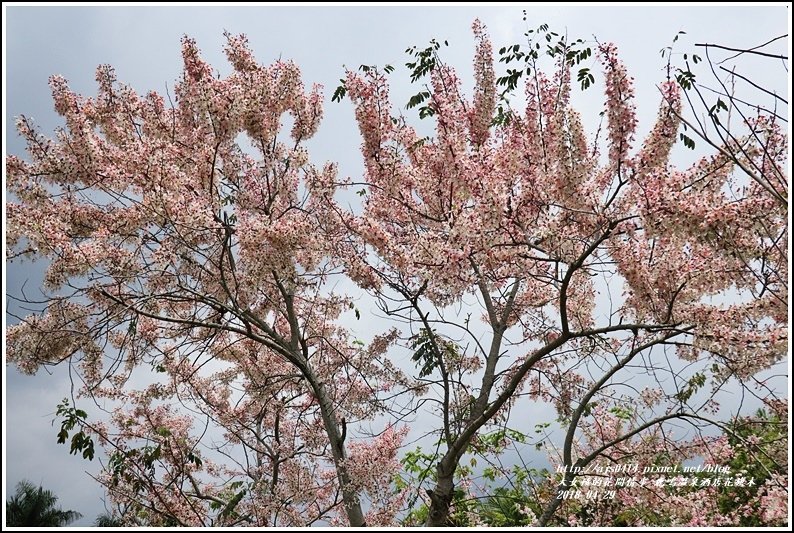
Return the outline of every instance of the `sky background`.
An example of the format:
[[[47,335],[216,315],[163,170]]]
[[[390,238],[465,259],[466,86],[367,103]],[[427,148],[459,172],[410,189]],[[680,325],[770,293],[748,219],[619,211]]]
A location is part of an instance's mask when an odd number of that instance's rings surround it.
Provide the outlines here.
[[[688,33],[679,40],[683,52],[695,42],[716,42],[737,47],[750,47],[787,32],[790,15],[787,7],[592,7],[570,6],[539,7],[517,4],[503,7],[171,7],[85,8],[79,7],[4,7],[4,147],[7,153],[22,155],[24,147],[15,133],[13,118],[21,114],[34,118],[45,134],[61,124],[53,110],[47,78],[54,73],[65,76],[74,90],[86,95],[95,94],[95,66],[107,62],[115,67],[119,80],[133,86],[138,92],[171,90],[181,70],[180,38],[184,33],[196,39],[205,59],[223,74],[230,70],[223,54],[224,31],[247,34],[258,61],[268,64],[277,58],[294,59],[301,68],[305,85],[317,82],[325,86],[325,117],[316,137],[307,145],[313,162],[338,161],[341,175],[358,176],[363,168],[358,150],[360,139],[349,102],[331,103],[330,98],[346,67],[355,69],[361,64],[392,64],[399,68],[392,77],[393,102],[403,104],[417,89],[408,84],[405,49],[414,45],[425,46],[432,37],[451,45],[442,50],[445,61],[457,68],[466,88],[471,88],[471,65],[474,48],[470,25],[477,16],[488,26],[495,48],[520,42],[525,28],[521,9],[526,8],[529,28],[545,23],[571,37],[615,42],[636,84],[640,140],[651,125],[659,104],[657,84],[664,80],[664,62],[659,53],[681,29]],[[64,508],[77,510],[85,516],[74,525],[90,525],[103,508],[101,489],[85,472],[96,472],[98,465],[68,454],[67,447],[56,444],[57,429],[52,424],[56,406],[69,392],[69,377],[65,368],[28,378],[4,367],[3,459],[4,498],[23,477],[54,491]],[[42,266],[26,262],[7,265],[5,294],[19,296],[23,287],[33,295],[41,281]],[[595,124],[603,102],[600,94],[577,95],[586,126]],[[766,73],[757,72],[754,78],[763,80]],[[15,310],[6,296],[9,311]],[[9,324],[15,321],[4,313]]]

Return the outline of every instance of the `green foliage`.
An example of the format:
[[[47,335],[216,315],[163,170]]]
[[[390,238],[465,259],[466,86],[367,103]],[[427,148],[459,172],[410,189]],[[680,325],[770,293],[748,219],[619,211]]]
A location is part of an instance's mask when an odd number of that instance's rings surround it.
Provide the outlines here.
[[[340,79],[340,85],[336,87],[336,88],[332,96],[332,102],[340,102],[346,95],[347,90],[346,83],[344,79]]]
[[[357,320],[360,320],[361,316],[360,310],[356,307],[354,303],[350,302],[349,307],[350,309],[354,311],[355,316]]]
[[[76,426],[80,426],[87,417],[87,413],[83,410],[77,409],[71,406],[69,401],[65,398],[58,406],[56,412],[56,416],[63,417],[60,430],[57,436],[57,443],[64,444],[69,438],[69,432],[73,430]],[[94,444],[92,438],[81,429],[72,435],[70,442],[70,454],[76,454],[81,453],[84,459],[92,460],[94,456]]]
[[[696,80],[695,74],[688,70],[678,69],[676,76],[676,80],[681,87],[685,90],[688,90],[692,88]]]
[[[419,377],[425,377],[431,374],[441,363],[439,356],[453,360],[459,357],[458,347],[452,342],[438,336],[434,330],[430,331],[422,327],[419,333],[412,337],[412,348],[415,352],[411,359],[420,367]],[[441,353],[436,353],[437,348]]]
[[[531,525],[533,518],[524,513],[528,508],[537,516],[541,511],[536,495],[536,487],[552,478],[548,470],[529,468],[515,464],[508,473],[494,465],[493,458],[504,452],[509,443],[526,444],[529,439],[528,435],[510,428],[500,428],[491,432],[480,434],[467,450],[470,466],[461,465],[456,469],[455,480],[476,478],[477,457],[484,458],[487,465],[479,474],[477,484],[482,490],[473,495],[457,489],[453,493],[452,510],[447,524],[451,526],[466,527],[474,525],[471,521],[471,516],[477,516],[479,520],[490,526],[501,527],[514,527]],[[394,479],[397,490],[423,485],[426,480],[431,486],[436,480],[436,465],[440,458],[438,452],[428,453],[418,447],[405,453],[401,460],[402,466],[401,473]],[[423,503],[418,503],[415,498],[409,505],[409,509],[402,522],[406,526],[424,525],[430,509]],[[538,424],[542,429],[549,424]]]
[[[547,470],[528,469],[516,464],[508,474],[490,462],[482,471],[478,483],[482,490],[474,495],[455,490],[448,525],[461,527],[472,526],[471,516],[477,516],[477,521],[492,527],[528,527],[543,512],[537,495],[549,489],[554,476]],[[757,499],[760,488],[772,473],[785,475],[786,425],[780,418],[760,410],[755,416],[740,419],[725,433],[734,451],[733,457],[722,466],[728,466],[732,476],[739,474],[748,479],[753,478],[756,483],[751,486],[720,486],[717,490],[716,503],[720,514],[725,515]],[[613,526],[632,526],[640,522],[649,526],[672,526],[672,517],[642,505],[618,506],[616,500],[594,501],[571,500],[569,512],[575,514],[582,524],[596,524],[604,515],[611,516]],[[504,427],[488,433],[481,434],[469,450],[472,456],[493,456],[502,452],[506,442],[527,443],[528,435]],[[434,465],[438,460],[437,454],[425,452],[418,448],[407,453],[402,460],[404,475],[433,483],[436,477]],[[404,520],[404,525],[424,524],[429,512],[426,505],[413,502]],[[693,394],[706,383],[706,374],[698,373],[690,378],[683,392],[684,396]],[[745,513],[740,519],[741,526],[762,526],[777,525],[763,523],[761,509],[753,513]],[[697,496],[703,489],[699,487],[684,487],[666,486],[660,489],[672,495]],[[673,467],[678,463],[667,453],[659,453],[650,464],[659,467]],[[611,408],[611,413],[623,420],[630,420],[635,416],[634,409],[625,405]],[[470,460],[471,468],[462,465],[456,472],[456,478],[472,476],[478,463]],[[398,489],[417,485],[400,477],[396,482]],[[714,477],[713,473],[702,472],[687,474],[696,477]],[[542,433],[549,423],[536,425],[536,433]],[[638,490],[636,487],[617,490]]]
[[[677,67],[673,69],[672,62],[674,47],[680,36],[687,33],[683,31],[679,31],[674,37],[670,46],[666,47],[661,50],[661,56],[668,59],[667,70],[669,79],[671,70],[673,70],[675,79],[679,86],[685,91],[689,91],[696,87],[696,76],[690,68],[689,61],[689,54],[683,54],[685,68]],[[684,133],[679,133],[679,138],[683,143],[685,147],[691,150],[695,149],[696,144],[694,139]],[[722,100],[718,100],[718,103],[712,106],[709,114],[716,123],[720,123],[717,114],[722,107],[727,108]],[[698,55],[694,53],[691,57],[693,63],[696,64],[703,60]],[[687,131],[687,124],[682,124],[684,130]]]
[[[431,97],[431,94],[427,91],[422,91],[411,97],[408,102],[406,106],[407,109],[411,109],[421,104],[427,99]]]
[[[104,513],[97,516],[94,523],[94,527],[111,528],[117,528],[125,526],[121,518],[109,513]]]
[[[573,67],[589,59],[592,55],[592,50],[581,38],[569,43],[566,36],[550,30],[548,24],[542,24],[535,29],[528,29],[524,34],[527,40],[526,46],[515,44],[499,48],[499,62],[509,65],[517,63],[517,67],[507,68],[504,76],[497,78],[497,85],[504,87],[502,98],[517,88],[520,79],[524,76],[531,76],[536,69],[536,63],[543,55],[556,59],[562,57],[568,67]],[[577,78],[583,90],[589,88],[596,80],[587,67],[583,67],[577,71]],[[526,10],[523,18],[526,22]]]
[[[478,439],[480,444],[491,450],[502,451],[504,447],[503,443],[507,442],[511,440],[517,443],[522,444],[526,443],[527,435],[519,431],[508,428],[502,428],[491,432],[479,435]]]
[[[679,137],[681,141],[683,141],[685,147],[689,149],[694,150],[695,146],[695,142],[692,138],[688,136],[683,133],[679,133]]]
[[[666,486],[658,488],[671,496],[689,498],[707,497],[715,499],[716,508],[712,510],[722,516],[726,516],[742,507],[738,525],[744,527],[764,527],[782,525],[765,523],[758,499],[759,492],[772,473],[786,476],[787,432],[786,422],[760,409],[754,416],[741,418],[724,432],[734,453],[730,459],[716,466],[728,467],[727,476],[734,478],[738,476],[754,481],[752,485],[737,486],[720,485],[711,489],[716,495],[704,496],[703,487],[695,486]],[[648,526],[668,527],[676,525],[665,512],[648,507],[640,501],[638,505],[614,508],[614,502],[609,501],[583,502],[573,511],[583,525],[595,524],[604,513],[613,516],[612,525],[617,527],[634,526],[638,521]],[[666,454],[658,454],[650,464],[660,467],[678,466],[678,473],[685,469]],[[702,472],[687,472],[685,476],[700,479],[714,479],[715,473]],[[689,382],[697,387],[705,383],[705,377],[695,375]],[[617,490],[637,491],[636,487]]]
[[[150,445],[125,451],[116,451],[109,456],[107,469],[111,474],[111,485],[116,487],[122,480],[128,484],[133,492],[137,494],[145,487],[144,482],[136,473],[139,469],[147,471],[149,476],[154,476],[157,462],[162,457],[162,444]],[[193,452],[189,452],[186,457],[186,462],[194,465],[199,469],[203,464],[199,455]],[[157,434],[165,438],[172,434],[165,426],[157,429]]]
[[[519,527],[531,525],[533,517],[528,516],[521,509],[526,506],[530,508],[537,517],[541,511],[540,506],[534,502],[532,497],[516,486],[510,487],[495,487],[489,496],[477,503],[477,513],[480,520],[491,527]]]
[[[433,467],[438,458],[438,454],[430,454],[422,451],[422,447],[417,447],[416,449],[407,451],[401,460],[402,468],[402,472],[406,475],[397,475],[394,481],[398,490],[412,486],[412,478],[417,478],[420,482],[426,480],[435,480],[435,470]]]
[[[706,375],[701,372],[697,372],[689,379],[685,387],[678,392],[674,397],[684,404],[692,397],[692,395],[704,385],[706,381]]]
[[[6,503],[6,525],[12,527],[63,527],[80,518],[81,514],[75,511],[69,510],[65,511],[55,506],[58,499],[51,491],[38,487],[27,481],[22,481],[17,484],[15,493]]]
[[[629,406],[614,406],[609,409],[609,412],[617,417],[618,419],[627,421],[632,419],[634,415],[634,410]]]
[[[238,518],[239,515],[235,512],[235,509],[247,492],[247,488],[245,488],[238,492],[231,498],[223,509],[220,514],[220,518]]]
[[[432,38],[428,47],[419,50],[416,46],[409,47],[405,52],[412,59],[405,63],[410,72],[411,83],[417,82],[437,67],[439,60],[438,51],[442,44]],[[421,105],[432,96],[430,92],[425,90],[414,95],[410,98],[406,107],[408,110],[419,106],[419,118],[422,119],[435,115],[435,110],[431,104]],[[444,46],[448,46],[448,42],[444,40]]]
[[[496,79],[497,86],[503,88],[492,125],[506,125],[511,119],[507,95],[516,89],[521,78],[532,74],[538,60],[544,55],[555,59],[560,58],[570,67],[576,66],[592,57],[592,50],[581,38],[569,43],[566,36],[550,30],[548,24],[542,24],[538,28],[527,30],[524,35],[527,39],[527,45],[515,44],[499,48],[499,62],[507,64],[506,74]],[[441,62],[439,52],[443,42],[431,39],[426,47],[411,46],[404,51],[410,58],[404,65],[408,68],[411,83],[417,83],[438,67]],[[436,111],[432,102],[432,95],[425,84],[424,89],[411,96],[406,105],[406,109],[418,109],[419,119],[435,116]],[[582,67],[577,73],[577,79],[583,90],[588,88],[594,83],[595,79],[588,67]],[[333,93],[332,101],[337,102],[342,100],[346,95],[347,90],[344,79],[340,79],[340,84]],[[358,70],[366,72],[376,68],[375,66],[361,65]],[[383,72],[390,73],[395,69],[387,64]],[[444,46],[449,46],[448,41],[443,41]],[[523,18],[526,22],[526,11]]]
[[[728,106],[720,97],[715,104],[709,108],[709,116],[717,125],[721,124],[719,113],[724,110],[725,111],[729,110]]]
[[[769,479],[771,474],[778,474],[784,477],[787,473],[786,458],[788,441],[787,421],[762,409],[757,411],[755,417],[746,417],[738,421],[728,435],[728,441],[734,451],[734,455],[726,464],[732,474],[742,473],[747,479],[753,478],[756,485],[740,487],[719,487],[718,504],[721,512],[726,514],[737,508],[737,502],[750,502],[756,497],[761,486]],[[760,510],[756,513],[743,513],[739,525],[743,527],[781,525],[762,523]]]
[[[593,84],[595,80],[594,76],[590,72],[588,68],[583,68],[578,71],[577,76],[577,80],[580,84],[582,90],[589,88]]]
[[[346,81],[342,78],[339,85],[336,88],[332,96],[332,102],[340,102],[345,97],[347,92]],[[376,65],[360,65],[359,70],[363,72],[376,71],[379,69]],[[382,70],[387,74],[394,72],[394,66],[386,64]]]
[[[551,475],[549,471],[545,469],[526,468],[520,465],[514,465],[511,471],[505,475],[492,468],[486,468],[483,472],[483,477],[486,482],[482,490],[483,496],[469,499],[464,507],[468,512],[476,516],[480,522],[490,527],[524,527],[533,525],[535,519],[542,514],[543,510],[537,496],[537,488],[547,482]],[[471,526],[467,518],[459,516],[459,526]]]
[[[406,67],[410,69],[411,82],[414,83],[436,68],[438,57],[437,51],[441,48],[441,44],[434,39],[431,39],[429,46],[420,50],[415,46],[410,47],[404,52],[414,59],[405,63]],[[444,40],[444,45],[448,47],[448,42]]]

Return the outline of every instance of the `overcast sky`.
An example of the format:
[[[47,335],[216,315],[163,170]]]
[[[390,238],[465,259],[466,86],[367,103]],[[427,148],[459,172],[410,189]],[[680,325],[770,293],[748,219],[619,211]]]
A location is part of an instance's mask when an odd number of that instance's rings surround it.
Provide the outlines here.
[[[330,97],[345,68],[368,64],[403,66],[406,47],[425,44],[432,38],[451,44],[443,52],[445,61],[457,67],[465,83],[471,86],[471,64],[474,45],[469,26],[478,16],[488,27],[496,48],[519,42],[525,29],[521,9],[527,6],[529,27],[545,23],[574,37],[615,42],[636,84],[641,133],[649,128],[659,106],[656,84],[664,79],[661,51],[680,30],[685,30],[684,48],[694,42],[718,42],[746,48],[787,32],[789,15],[787,7],[542,7],[516,5],[504,7],[172,7],[164,8],[142,7],[116,8],[4,7],[4,112],[6,153],[23,154],[23,146],[13,130],[13,117],[23,114],[33,118],[46,134],[60,123],[53,110],[47,80],[51,74],[65,75],[74,89],[83,94],[95,94],[94,70],[99,63],[113,64],[120,81],[131,84],[139,93],[171,89],[181,70],[180,38],[184,33],[196,39],[206,59],[223,73],[230,71],[222,52],[224,30],[247,34],[258,60],[266,64],[280,57],[297,61],[307,85],[317,81],[325,86],[326,114],[319,132],[309,146],[313,162],[338,161],[342,175],[356,176],[362,169],[358,148],[360,141],[350,105],[330,103]],[[51,425],[56,405],[69,391],[69,380],[64,368],[51,375],[22,376],[10,367],[4,370],[4,496],[23,477],[54,490],[63,506],[85,514],[77,524],[90,524],[102,510],[102,490],[84,473],[98,466],[68,454],[68,448],[55,444],[57,429]],[[6,270],[8,294],[19,296],[22,284],[34,291],[41,279],[39,265],[13,264]],[[404,68],[393,75],[395,102],[405,102],[411,93]],[[601,104],[593,109],[581,109],[586,119],[595,120]]]

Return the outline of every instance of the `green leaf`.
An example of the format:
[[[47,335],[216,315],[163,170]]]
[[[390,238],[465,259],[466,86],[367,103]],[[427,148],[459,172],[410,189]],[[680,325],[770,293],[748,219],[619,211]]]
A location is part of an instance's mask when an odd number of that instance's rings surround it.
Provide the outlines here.
[[[234,510],[245,495],[247,493],[247,489],[243,489],[243,490],[233,496],[231,500],[227,504],[221,512],[220,515],[221,518],[225,518],[233,516]]]
[[[425,377],[433,373],[439,362],[434,351],[433,338],[435,331],[429,332],[424,328],[421,328],[419,334],[413,337],[412,347],[415,351],[412,360],[420,365],[419,377]]]
[[[89,438],[83,451],[82,455],[84,459],[93,460],[94,456],[94,446],[93,441]]]
[[[422,119],[433,116],[435,114],[435,110],[428,106],[426,106],[419,109],[419,118]]]
[[[406,106],[407,110],[417,106],[422,103],[431,96],[429,92],[423,91],[412,96],[409,100]]]
[[[695,146],[695,142],[693,139],[686,135],[680,132],[679,137],[683,142],[685,147],[694,150]]]
[[[58,405],[56,412],[58,416],[64,417],[61,423],[61,428],[57,435],[57,442],[64,445],[69,437],[69,432],[87,418],[87,413],[83,410],[71,407],[68,399],[64,399],[62,403]],[[92,460],[94,456],[94,444],[92,438],[80,430],[72,435],[70,442],[70,454],[75,454],[82,453],[83,458]]]
[[[577,80],[580,84],[582,90],[585,90],[595,83],[595,79],[591,72],[589,68],[583,68],[578,71],[577,76]]]
[[[695,82],[696,78],[692,72],[679,69],[676,75],[676,79],[679,84],[683,89],[688,90],[692,88]]]
[[[616,406],[609,409],[609,412],[615,415],[618,419],[623,420],[631,420],[634,414],[634,412],[630,407],[626,406]]]
[[[344,79],[340,79],[341,84],[336,88],[333,94],[332,99],[333,102],[340,102],[346,95],[346,87]]]

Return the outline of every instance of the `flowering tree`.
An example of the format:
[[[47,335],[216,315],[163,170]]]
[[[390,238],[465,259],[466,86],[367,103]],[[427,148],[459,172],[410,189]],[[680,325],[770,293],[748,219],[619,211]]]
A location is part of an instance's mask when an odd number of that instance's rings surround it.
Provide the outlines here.
[[[183,40],[184,73],[172,103],[154,92],[142,97],[116,80],[110,67],[99,67],[97,98],[78,97],[60,77],[51,80],[56,109],[67,122],[54,141],[41,136],[24,116],[17,125],[28,144],[28,159],[7,158],[8,189],[18,200],[7,207],[10,259],[49,259],[43,307],[7,331],[7,359],[29,374],[49,364],[70,363],[80,375],[80,392],[110,409],[109,421],[95,421],[66,401],[60,439],[90,458],[96,438],[109,457],[99,478],[129,523],[153,525],[217,525],[394,524],[422,497],[426,525],[448,525],[473,483],[463,456],[495,457],[528,404],[552,404],[564,430],[553,457],[561,469],[531,505],[539,524],[552,524],[579,469],[604,461],[653,464],[662,454],[672,461],[709,453],[720,441],[702,430],[718,421],[718,392],[730,381],[759,386],[761,399],[772,406],[775,391],[755,377],[784,357],[787,341],[787,205],[736,168],[784,169],[788,143],[775,119],[760,116],[738,159],[720,151],[685,170],[674,169],[670,156],[680,125],[680,94],[675,82],[664,83],[657,124],[637,149],[632,83],[612,44],[597,48],[605,71],[607,139],[588,141],[579,116],[570,105],[572,64],[589,55],[562,42],[549,50],[559,61],[551,79],[541,72],[538,53],[513,47],[502,55],[522,61],[527,74],[525,110],[518,112],[499,100],[490,40],[476,21],[475,90],[468,99],[454,70],[439,60],[438,45],[417,53],[413,77],[431,76],[418,101],[437,127],[433,138],[422,137],[390,106],[386,75],[377,69],[347,74],[343,88],[354,104],[366,167],[360,209],[345,209],[334,197],[350,182],[337,179],[334,165],[313,166],[302,143],[316,132],[323,110],[318,86],[307,94],[294,63],[256,64],[243,37],[228,37],[227,54],[235,72],[216,78],[190,39]],[[398,455],[406,433],[400,399],[406,407],[430,406],[438,448],[418,477],[401,476]],[[345,275],[367,293],[396,326],[366,346],[341,325],[341,313],[354,308],[352,295],[332,291],[332,278]],[[380,433],[364,434],[377,416],[388,420]],[[290,113],[292,134],[281,135],[281,116]],[[394,363],[407,350],[416,368]]]
[[[561,521],[569,525],[587,526],[607,524],[620,527],[635,526],[782,526],[788,523],[786,478],[788,466],[786,424],[777,413],[788,413],[784,402],[772,402],[772,412],[760,410],[752,416],[740,417],[724,428],[721,436],[700,449],[674,450],[674,454],[656,455],[652,468],[660,473],[650,476],[636,472],[630,463],[604,465],[612,472],[611,478],[594,469],[590,473],[579,476],[567,491],[580,497],[567,497],[561,506]],[[482,497],[474,498],[459,494],[453,519],[459,525],[516,526],[534,525],[542,508],[537,494],[551,495],[554,488],[554,477],[545,472],[513,464],[511,477],[497,477],[497,468],[485,469],[485,485],[477,488]],[[690,459],[693,451],[701,456],[701,462],[688,468],[677,460]],[[605,489],[604,479],[612,481]]]
[[[477,22],[474,98],[466,98],[454,70],[440,61],[437,44],[417,54],[414,77],[430,72],[430,81],[419,98],[437,126],[434,139],[421,138],[403,117],[393,116],[385,76],[372,69],[363,76],[350,71],[343,87],[355,104],[366,168],[366,198],[362,215],[341,218],[366,247],[375,288],[386,314],[400,317],[418,329],[413,338],[424,365],[419,373],[439,390],[440,438],[445,448],[435,466],[435,485],[429,492],[428,526],[447,524],[461,459],[465,453],[478,450],[487,427],[505,428],[519,395],[554,403],[566,429],[557,461],[564,471],[558,490],[568,488],[579,470],[599,460],[631,460],[646,465],[663,451],[678,456],[693,445],[701,454],[710,441],[699,430],[717,410],[714,395],[732,377],[746,383],[784,357],[787,344],[787,204],[787,176],[779,195],[770,195],[762,182],[733,171],[750,167],[783,176],[788,144],[778,121],[761,113],[747,136],[729,141],[742,146],[742,152],[722,150],[685,170],[676,170],[669,160],[681,120],[679,86],[671,80],[661,85],[662,103],[656,124],[639,149],[633,149],[636,126],[632,82],[611,44],[598,46],[606,84],[606,150],[601,156],[598,142],[588,143],[578,113],[570,107],[571,66],[581,55],[562,44],[548,50],[560,60],[551,80],[537,69],[538,54],[511,47],[505,60],[522,59],[528,75],[525,111],[503,111],[494,125],[497,89],[490,42]],[[688,445],[670,436],[671,421],[686,421],[698,435]],[[633,372],[648,375],[648,387],[633,390],[620,379]],[[552,496],[544,505],[538,523],[547,524],[563,500]],[[469,318],[478,307],[489,332],[485,336],[470,326]],[[711,389],[706,397],[694,393],[708,381]],[[609,299],[608,309],[597,309],[599,299]],[[586,83],[592,76],[582,70],[577,77]]]
[[[680,66],[673,63],[673,53],[677,35],[672,45],[662,50],[662,54],[668,57],[668,76],[674,75],[680,86],[688,92],[686,102],[690,112],[687,118],[677,113],[687,131],[733,162],[747,177],[757,182],[766,193],[785,206],[788,201],[788,183],[783,168],[779,168],[773,153],[760,159],[766,166],[756,167],[758,153],[774,147],[762,141],[763,133],[771,124],[779,126],[785,119],[789,100],[774,87],[764,87],[749,79],[745,70],[749,66],[777,73],[784,78],[787,74],[787,57],[772,48],[788,35],[780,35],[751,48],[745,49],[707,43],[696,44],[697,50],[705,59],[696,53],[683,54]],[[681,139],[694,147],[694,140],[681,132]],[[742,140],[749,135],[753,142],[749,143]],[[698,70],[697,66],[704,63],[705,67]]]
[[[80,394],[114,403],[109,422],[88,424],[85,412],[63,408],[62,442],[79,422],[71,448],[91,456],[94,435],[110,455],[100,480],[131,521],[153,525],[269,524],[302,525],[337,518],[358,526],[365,522],[361,501],[366,493],[375,522],[390,519],[391,494],[386,491],[403,431],[392,426],[369,440],[350,443],[345,428],[378,413],[380,395],[405,380],[383,356],[388,338],[363,347],[335,322],[351,301],[325,287],[337,267],[328,248],[328,225],[319,233],[318,191],[336,173],[332,163],[320,168],[310,165],[303,142],[315,133],[323,113],[319,86],[306,93],[297,66],[284,61],[265,68],[254,61],[244,38],[229,36],[226,52],[235,72],[217,79],[191,39],[183,40],[184,73],[170,106],[157,94],[140,95],[117,82],[110,66],[97,70],[98,97],[85,99],[70,91],[62,77],[50,79],[56,110],[67,120],[56,141],[41,137],[24,116],[17,127],[28,143],[29,161],[12,156],[7,159],[8,188],[19,201],[8,205],[8,240],[13,258],[40,257],[51,260],[46,275],[47,302],[41,312],[28,316],[7,331],[7,358],[24,372],[33,373],[43,365],[68,363],[80,370]],[[279,135],[281,116],[289,112],[294,123],[288,139]],[[151,369],[150,382],[140,389],[139,368]]]

